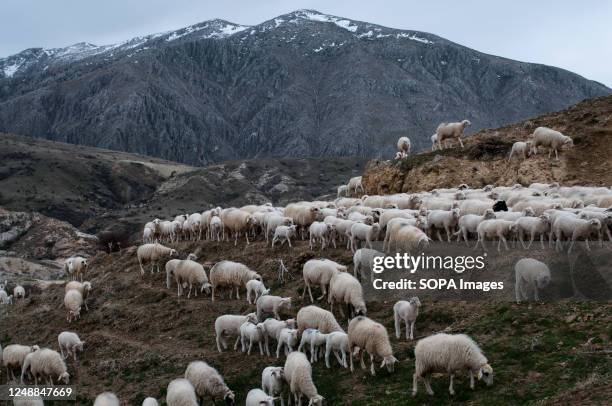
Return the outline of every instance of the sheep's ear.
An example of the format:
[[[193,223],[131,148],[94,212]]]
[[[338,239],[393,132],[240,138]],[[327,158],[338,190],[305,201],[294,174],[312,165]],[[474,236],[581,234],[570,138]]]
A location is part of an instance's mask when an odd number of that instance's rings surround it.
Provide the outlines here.
[[[483,378],[483,374],[482,369],[481,367],[478,372],[478,379],[481,380]]]

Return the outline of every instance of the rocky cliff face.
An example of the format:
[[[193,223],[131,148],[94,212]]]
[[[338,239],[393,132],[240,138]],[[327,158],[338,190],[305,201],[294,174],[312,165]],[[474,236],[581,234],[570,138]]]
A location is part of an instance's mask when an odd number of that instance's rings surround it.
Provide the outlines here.
[[[554,67],[519,62],[480,53],[431,34],[401,30],[326,15],[302,9],[250,28],[216,19],[176,31],[140,37],[108,47],[81,43],[64,49],[30,49],[0,61],[0,131],[138,153],[199,165],[240,158],[273,157],[344,156],[390,157],[398,136],[410,135],[417,150],[426,146],[438,122],[468,118],[474,123],[470,131],[497,126],[563,108],[585,98],[609,94],[610,88]]]

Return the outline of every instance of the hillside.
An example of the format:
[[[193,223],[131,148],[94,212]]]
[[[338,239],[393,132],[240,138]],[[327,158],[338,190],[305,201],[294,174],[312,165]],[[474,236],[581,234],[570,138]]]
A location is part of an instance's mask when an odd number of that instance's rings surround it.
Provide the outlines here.
[[[439,122],[469,118],[473,124],[469,131],[498,126],[566,107],[583,99],[610,94],[607,87],[558,68],[515,61],[478,52],[429,33],[394,29],[302,9],[250,27],[215,19],[175,31],[135,38],[119,44],[100,46],[83,43],[56,49],[33,48],[0,60],[0,131],[148,155],[199,166],[226,160],[269,157],[361,156],[383,158],[393,156],[394,144],[399,135],[410,135],[417,151],[427,146],[429,137]]]

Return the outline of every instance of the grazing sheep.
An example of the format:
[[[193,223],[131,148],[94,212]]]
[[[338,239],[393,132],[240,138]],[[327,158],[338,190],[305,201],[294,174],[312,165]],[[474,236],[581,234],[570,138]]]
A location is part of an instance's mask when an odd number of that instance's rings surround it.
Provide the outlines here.
[[[276,353],[276,357],[279,358],[281,348],[284,348],[285,356],[295,350],[294,349],[298,342],[298,330],[290,328],[283,328],[279,333]]]
[[[295,236],[297,230],[295,225],[288,226],[280,225],[275,229],[273,238],[271,246],[274,247],[276,241],[280,241],[282,246],[286,240],[287,244],[288,242],[289,247],[292,247],[291,242],[291,237]]]
[[[319,357],[319,352],[323,353],[324,347],[325,347],[327,334],[324,334],[319,331],[315,329],[306,329],[302,335],[300,343],[298,347],[298,351],[306,352],[305,346],[308,345],[310,349],[311,357],[310,362],[313,363],[317,361]]]
[[[245,405],[248,406],[274,406],[274,402],[275,398],[272,396],[270,396],[260,389],[251,389],[248,393],[246,398]]]
[[[354,177],[350,178],[348,184],[347,183],[348,191],[348,195],[350,195],[357,196],[359,191],[364,192],[364,189],[362,183],[362,176],[357,176],[359,177]]]
[[[398,152],[399,152],[404,156],[406,156],[410,154],[411,148],[411,142],[409,138],[407,137],[400,137],[398,140],[397,144]]]
[[[367,352],[370,356],[371,364],[370,371],[373,376],[376,374],[374,365],[375,357],[379,357],[383,360],[380,368],[386,367],[389,372],[393,372],[394,368],[394,364],[399,361],[394,356],[387,332],[384,326],[364,316],[358,316],[351,320],[348,327],[348,342],[350,357],[350,371],[354,372],[353,359],[353,352],[358,346],[359,350],[362,369],[366,368],[363,359],[363,351]]]
[[[76,352],[83,352],[83,347],[86,341],[81,341],[79,337],[76,333],[72,332],[64,331],[58,335],[58,343],[62,358],[66,358],[72,355],[75,362],[77,359]],[[65,350],[66,354],[63,354]]]
[[[519,157],[522,156],[524,161],[525,160],[530,156],[531,152],[531,141],[525,142],[518,141],[513,144],[509,156],[508,161],[510,161],[513,155],[518,155]]]
[[[570,137],[566,136],[559,132],[546,127],[538,127],[532,134],[533,139],[532,144],[532,148],[533,154],[537,154],[538,147],[541,146],[549,148],[549,159],[554,150],[556,159],[558,161],[558,150],[565,145],[572,147],[573,145],[573,141]]]
[[[401,225],[400,227],[394,228],[390,234],[386,251],[387,253],[391,251],[391,247],[394,243],[397,249],[402,249],[408,252],[411,252],[415,250],[427,248],[429,246],[431,239],[420,229],[411,225]]]
[[[366,248],[362,248],[357,250],[353,256],[353,273],[355,277],[360,277],[362,281],[366,280],[368,274],[370,275],[370,279],[372,279],[373,271],[373,266],[374,258],[379,257],[384,257],[385,254],[376,250]]]
[[[314,303],[314,301],[311,290],[311,285],[319,285],[322,291],[322,295],[317,300],[324,298],[327,293],[327,287],[332,277],[338,272],[346,272],[347,267],[339,264],[331,260],[325,259],[311,259],[304,264],[303,269],[303,276],[305,287],[302,296],[303,300],[307,289],[312,303]]]
[[[448,242],[451,243],[451,235],[458,223],[460,215],[460,210],[456,208],[449,211],[439,210],[432,210],[428,212],[427,217],[427,222],[433,235],[433,230],[436,230],[439,241],[443,241],[440,233],[440,229],[444,229],[446,233]]]
[[[446,123],[442,123],[437,127],[436,132],[438,145],[438,149],[442,150],[442,142],[448,139],[457,139],[461,145],[462,148],[464,148],[461,138],[466,127],[471,125],[471,122],[468,120],[464,120],[460,122]]]
[[[222,287],[230,287],[230,299],[232,298],[232,294],[234,287],[236,290],[236,298],[240,299],[239,293],[241,287],[246,287],[246,283],[250,280],[262,280],[261,276],[257,273],[251,270],[244,264],[236,262],[223,260],[215,264],[210,271],[210,282],[212,286],[212,301],[215,301],[215,291]]]
[[[333,352],[340,365],[345,368],[348,368],[348,364],[346,359],[346,355],[349,351],[348,346],[348,335],[343,332],[333,332],[331,333],[325,334],[326,341],[325,360],[327,369],[331,367],[329,359],[330,354]]]
[[[22,382],[26,374],[30,372],[34,378],[35,385],[38,385],[38,378],[40,377],[43,382],[53,385],[54,379],[57,383],[62,382],[68,385],[70,376],[67,371],[66,365],[61,355],[56,351],[47,348],[43,348],[34,352],[28,357],[24,361],[22,368]]]
[[[556,247],[557,251],[561,251],[561,240],[566,236],[571,242],[568,250],[568,254],[571,253],[576,240],[580,238],[585,238],[586,247],[590,252],[589,237],[594,233],[600,234],[601,226],[601,222],[597,219],[592,219],[588,220],[576,218],[568,216],[559,216],[554,222],[552,226],[552,232],[556,239]]]
[[[26,293],[24,287],[20,285],[18,285],[14,288],[13,293],[13,297],[15,300],[20,299],[24,299]]]
[[[87,299],[92,289],[92,285],[89,281],[83,282],[71,281],[66,284],[65,289],[65,293],[72,289],[76,290],[80,292],[83,298],[83,302],[86,310],[90,310],[88,308],[86,299]]]
[[[2,365],[6,368],[7,374],[7,379],[11,379],[15,380],[14,369],[17,369],[21,371],[24,361],[27,355],[36,351],[40,349],[39,345],[29,346],[16,344],[12,344],[5,347],[2,351]]]
[[[222,211],[220,216],[224,227],[229,232],[233,232],[235,238],[234,245],[236,246],[240,234],[244,233],[247,244],[248,246],[250,244],[248,236],[250,228],[256,224],[255,218],[249,212],[234,208],[230,208]]]
[[[321,250],[325,249],[328,245],[329,241],[332,239],[332,235],[335,231],[335,225],[331,224],[327,224],[324,222],[313,222],[309,228],[309,239],[310,249],[313,250],[313,244],[316,244],[320,239],[321,243]]]
[[[82,281],[83,274],[86,272],[88,266],[88,262],[86,258],[79,256],[69,257],[65,262],[64,266],[64,270],[73,280],[78,278]]]
[[[277,320],[280,320],[280,312],[284,310],[291,310],[291,297],[284,297],[268,295],[263,295],[256,301],[257,313],[257,318],[261,321],[263,313],[272,313]]]
[[[488,385],[493,384],[493,371],[478,345],[469,337],[463,334],[452,335],[443,333],[439,333],[419,340],[415,347],[415,372],[413,376],[413,397],[417,394],[418,379],[423,379],[428,395],[434,394],[429,383],[429,373],[448,373],[450,377],[449,391],[451,395],[455,394],[453,386],[454,375],[456,371],[467,370],[470,378],[470,388],[474,390],[474,373]]]
[[[142,406],[159,406],[159,404],[157,400],[155,398],[151,397],[148,397],[143,400]]]
[[[515,263],[515,293],[517,304],[522,300],[528,300],[526,288],[533,290],[535,301],[539,301],[539,297],[538,290],[546,288],[549,284],[551,280],[550,270],[546,264],[533,258],[524,258]]]
[[[348,186],[346,185],[342,185],[338,187],[337,192],[337,198],[349,196],[348,195]]]
[[[246,322],[256,323],[259,322],[255,313],[250,313],[246,315],[223,315],[216,318],[215,325],[216,342],[219,353],[221,353],[223,349],[227,349],[227,343],[224,338],[225,335],[231,335],[238,336],[234,346],[234,350],[236,350],[241,337],[240,332],[240,326]]]
[[[282,367],[267,366],[262,372],[262,382],[261,386],[263,390],[267,395],[275,397],[280,395],[281,402],[281,406],[285,405],[284,404],[284,400],[281,395],[282,395],[284,378],[284,371]]]
[[[264,356],[262,341],[264,340],[264,336],[265,332],[263,323],[255,324],[247,321],[240,326],[240,331],[242,352],[247,352],[247,339],[249,343],[247,355],[251,355],[252,345],[255,343],[259,344],[260,354]]]
[[[293,225],[293,219],[289,217],[286,217],[279,213],[272,212],[264,214],[264,224],[262,225],[264,228],[264,232],[266,240],[266,245],[269,241],[269,236],[271,235],[273,236],[277,227],[282,226],[289,226]]]
[[[309,399],[308,406],[322,406],[324,401],[323,397],[319,395],[312,379],[312,368],[310,363],[304,354],[300,352],[292,352],[287,357],[284,367],[284,373],[285,381],[288,383],[291,394],[293,394],[295,403],[301,406],[301,397],[304,396]]]
[[[171,381],[167,387],[166,398],[166,404],[169,406],[197,406],[199,405],[194,386],[188,379],[179,378]]]
[[[137,251],[137,255],[141,271],[141,275],[145,275],[145,271],[142,265],[147,262],[151,262],[151,273],[153,273],[156,265],[159,273],[159,261],[165,258],[175,257],[178,256],[178,252],[174,249],[164,246],[158,243],[148,243],[142,245],[138,247]]]
[[[520,242],[524,249],[529,249],[534,241],[536,235],[540,235],[541,248],[544,249],[544,235],[551,232],[551,220],[549,215],[546,213],[538,217],[521,217],[515,221],[517,235]],[[529,243],[526,247],[523,238],[523,234],[529,235],[530,239]]]
[[[414,340],[414,326],[419,313],[419,309],[421,305],[420,301],[418,297],[413,297],[406,301],[402,300],[395,303],[393,307],[394,315],[396,338],[400,340],[401,332],[401,322],[404,321],[406,328],[406,339]]]
[[[120,406],[120,402],[118,398],[114,393],[110,392],[104,392],[102,393],[101,393],[95,398],[93,406]]]
[[[258,280],[253,279],[246,282],[247,296],[247,302],[250,304],[255,304],[260,296],[268,295],[270,291],[265,287],[264,283]],[[251,301],[251,293],[253,293],[255,298]]]
[[[359,241],[365,241],[367,246],[371,249],[373,249],[372,245],[372,241],[376,241],[380,232],[380,225],[376,223],[369,225],[361,223],[356,223],[351,226],[350,232],[351,240],[351,249],[354,254],[359,247]]]
[[[396,233],[403,226],[408,225],[416,227],[424,231],[428,229],[427,221],[425,217],[414,217],[410,218],[399,217],[390,219],[387,225],[384,239],[383,240],[383,252],[386,248],[390,250],[390,244],[391,236]]]
[[[294,319],[289,319],[284,321],[280,321],[273,318],[268,318],[263,322],[264,326],[265,335],[264,336],[265,346],[267,355],[270,356],[269,345],[269,339],[272,338],[277,341],[281,330],[285,328],[292,329],[296,328],[296,323]]]
[[[304,330],[310,328],[319,330],[321,333],[325,334],[338,331],[339,332],[344,332],[341,326],[340,326],[331,312],[314,305],[310,305],[302,308],[298,311],[296,318],[299,333],[300,337]]]
[[[462,236],[467,246],[469,246],[468,239],[470,233],[473,234],[477,233],[477,227],[482,221],[496,218],[495,214],[492,209],[488,209],[483,215],[479,215],[471,214],[464,215],[459,218],[458,223],[459,230],[452,235],[457,237],[458,243]]]
[[[186,259],[188,260],[183,260],[177,263],[174,272],[175,279],[177,284],[178,296],[182,295],[183,286],[188,285],[189,289],[187,298],[189,299],[190,297],[193,285],[196,284],[195,294],[196,298],[198,290],[197,285],[200,284],[200,291],[203,292],[209,293],[211,286],[203,266],[194,260]]]
[[[217,400],[224,400],[226,404],[233,405],[235,401],[235,394],[228,387],[225,383],[223,378],[217,370],[206,363],[202,361],[193,361],[188,366],[185,372],[185,377],[193,386],[198,397],[203,400],[205,397],[209,397],[214,403]]]
[[[328,300],[331,306],[330,310],[333,314],[333,309],[334,303],[339,303],[340,313],[344,318],[342,306],[344,304],[348,305],[349,315],[350,318],[360,315],[365,315],[367,310],[363,294],[363,289],[361,283],[353,276],[345,272],[334,274],[330,282],[330,286]]]
[[[477,249],[478,245],[482,245],[483,249],[486,250],[485,241],[486,237],[499,237],[498,246],[498,252],[501,248],[501,242],[503,242],[506,250],[510,249],[508,247],[506,238],[510,236],[516,229],[515,223],[511,221],[495,219],[485,220],[480,223],[477,228],[478,239],[474,249]]]
[[[64,301],[64,305],[68,311],[67,321],[69,322],[79,319],[82,306],[83,306],[83,297],[78,290],[70,290],[65,293]]]

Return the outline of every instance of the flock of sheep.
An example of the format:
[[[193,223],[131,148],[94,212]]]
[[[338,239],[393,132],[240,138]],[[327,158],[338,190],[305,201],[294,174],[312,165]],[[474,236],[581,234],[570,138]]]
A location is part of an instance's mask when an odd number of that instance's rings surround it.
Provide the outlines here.
[[[486,249],[486,241],[497,241],[497,249],[513,240],[528,250],[537,238],[544,250],[546,241],[560,251],[566,243],[570,252],[578,240],[603,242],[606,236],[612,242],[612,190],[608,188],[535,183],[527,187],[521,185],[473,188],[466,185],[411,194],[365,195],[360,176],[338,188],[338,198],[333,201],[304,201],[277,208],[270,204],[225,208],[218,207],[168,220],[155,219],[145,225],[142,235],[143,243],[136,251],[141,275],[147,265],[153,275],[164,265],[167,289],[176,284],[177,296],[207,294],[214,302],[224,289],[238,300],[242,291],[254,311],[246,315],[228,314],[218,316],[214,324],[217,350],[222,352],[228,349],[227,337],[235,338],[234,349],[251,354],[255,345],[261,355],[270,356],[270,343],[276,343],[276,359],[285,356],[284,366],[268,366],[262,372],[261,388],[253,389],[246,395],[246,405],[272,405],[280,396],[281,404],[292,399],[299,405],[305,397],[310,405],[321,405],[324,399],[315,386],[312,374],[313,365],[324,358],[327,369],[332,367],[330,360],[332,353],[340,366],[354,371],[354,358],[365,368],[364,355],[369,354],[371,375],[376,375],[376,364],[392,373],[396,360],[385,326],[369,318],[361,284],[371,271],[374,258],[395,250],[411,252],[429,246],[436,237],[440,241],[475,241],[475,247]],[[282,320],[282,315],[292,308],[292,298],[273,295],[265,285],[261,275],[239,262],[223,260],[206,270],[193,253],[181,260],[177,249],[167,246],[182,241],[232,241],[236,246],[241,238],[248,244],[258,238],[275,247],[277,242],[291,250],[291,241],[308,239],[311,249],[323,252],[331,247],[345,247],[353,252],[353,274],[348,272],[348,266],[323,258],[311,259],[303,265],[303,301],[307,293],[312,304],[300,308],[295,318]],[[419,340],[415,347],[414,396],[420,379],[431,396],[429,377],[434,372],[448,373],[450,378],[449,393],[454,394],[453,379],[456,372],[465,371],[470,376],[470,388],[475,387],[475,377],[489,385],[494,381],[492,368],[476,343],[467,335],[438,333]],[[9,378],[15,379],[14,370],[21,370],[21,381],[29,379],[69,383],[64,358],[83,350],[83,343],[75,332],[62,332],[58,338],[60,352],[34,345],[10,345],[3,349],[2,359]],[[204,397],[233,404],[235,395],[217,370],[203,361],[194,361],[187,366],[184,376],[169,382],[165,402],[170,406],[197,405]],[[64,302],[70,322],[78,320],[92,287],[91,281],[82,282],[89,266],[86,257],[73,257],[66,260],[65,271],[73,280],[66,284]],[[550,283],[551,276],[547,265],[532,258],[523,258],[515,266],[517,302],[527,299],[528,290],[539,300],[538,292]],[[406,339],[413,340],[415,323],[422,303],[416,296],[393,305],[396,338],[400,340],[402,324],[406,329]],[[526,151],[535,151],[539,145],[549,147],[551,152],[571,143],[551,129],[538,128]],[[447,139],[459,139],[469,121],[441,125],[434,136],[439,148]],[[13,299],[26,296],[23,287],[16,286],[11,297],[5,292],[6,282],[0,286],[0,303],[9,304]],[[99,394],[94,405],[119,405],[119,400],[112,392]],[[403,136],[398,142],[398,159],[410,153],[410,140]],[[334,304],[341,316],[350,318],[345,330],[334,316]],[[374,249],[375,241],[382,241],[383,253]],[[142,405],[157,405],[156,399],[147,398]],[[519,144],[512,152],[528,155]],[[325,299],[330,310],[314,304]],[[320,297],[313,297],[313,288],[320,288]]]

